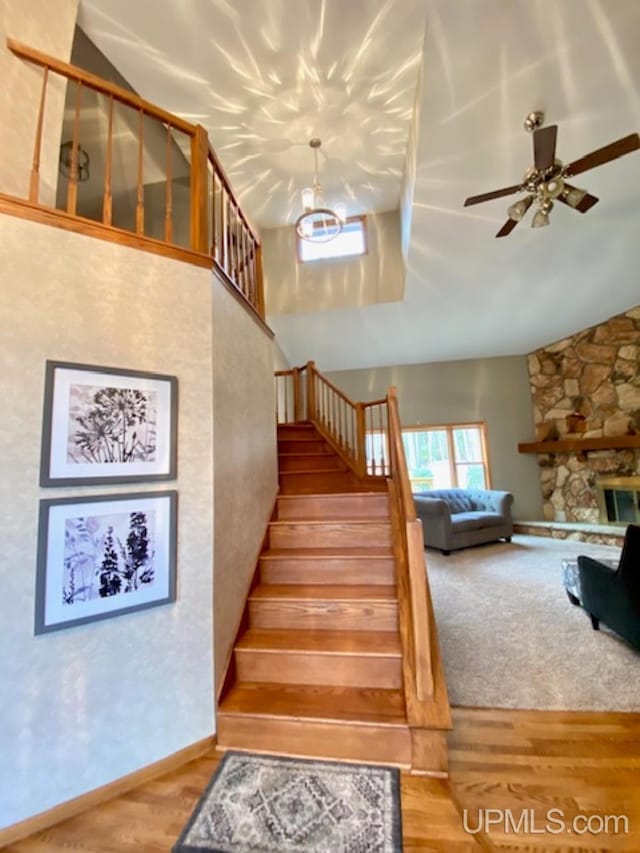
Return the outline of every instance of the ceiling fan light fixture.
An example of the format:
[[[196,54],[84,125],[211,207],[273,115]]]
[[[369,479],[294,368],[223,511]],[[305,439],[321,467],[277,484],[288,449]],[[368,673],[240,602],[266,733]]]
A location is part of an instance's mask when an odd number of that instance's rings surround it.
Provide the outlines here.
[[[522,220],[534,200],[534,196],[530,195],[509,206],[507,212],[509,218],[517,222]]]
[[[549,225],[549,212],[553,206],[552,202],[543,202],[535,214],[533,218],[531,227],[534,228],[544,227]]]
[[[313,138],[308,142],[314,153],[314,161],[315,167],[313,185],[302,190],[302,202],[303,212],[298,218],[295,224],[296,232],[301,239],[311,242],[320,243],[327,242],[338,236],[341,232],[346,219],[346,205],[338,204],[332,209],[325,205],[323,197],[323,191],[318,179],[318,150],[322,144],[320,138]]]
[[[558,177],[542,183],[538,190],[540,196],[545,199],[557,199],[564,191],[565,188],[564,181]]]
[[[587,191],[576,187],[565,187],[563,191],[562,196],[568,205],[575,209],[587,195]]]

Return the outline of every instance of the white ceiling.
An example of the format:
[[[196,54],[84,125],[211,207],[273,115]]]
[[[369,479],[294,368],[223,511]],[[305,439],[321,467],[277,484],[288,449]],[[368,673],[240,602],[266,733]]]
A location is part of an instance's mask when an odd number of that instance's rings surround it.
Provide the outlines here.
[[[166,0],[159,15],[156,0],[81,0],[79,24],[135,89],[150,100],[191,121],[205,126],[246,212],[261,228],[294,223],[300,211],[300,189],[312,183],[314,160],[308,141],[314,136],[321,137],[320,178],[328,204],[344,201],[350,214],[397,208],[424,33],[425,4],[410,0]]]
[[[347,0],[163,0],[163,15],[153,16],[151,0],[81,0],[81,25],[136,89],[149,99],[206,126],[249,211],[264,226],[292,217],[299,187],[308,180],[310,156],[305,142],[312,133],[323,136],[328,155],[326,177],[344,177],[365,209],[396,207],[417,69],[415,58],[427,20],[412,229],[404,302],[312,314],[268,318],[293,364],[314,358],[322,370],[525,353],[640,302],[639,152],[579,176],[575,183],[602,199],[586,216],[557,205],[548,228],[531,230],[529,217],[506,239],[494,240],[511,198],[463,209],[464,197],[518,182],[531,160],[531,138],[521,127],[526,113],[543,107],[549,123],[559,124],[558,155],[565,163],[640,128],[640,1],[628,0],[394,0],[387,3]]]

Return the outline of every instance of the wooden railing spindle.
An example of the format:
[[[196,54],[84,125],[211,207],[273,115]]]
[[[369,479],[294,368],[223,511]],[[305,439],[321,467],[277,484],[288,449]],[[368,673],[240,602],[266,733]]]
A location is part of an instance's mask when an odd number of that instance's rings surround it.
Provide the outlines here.
[[[190,251],[211,257],[214,267],[226,283],[234,286],[263,319],[265,315],[262,249],[258,235],[246,218],[203,127],[186,121],[141,98],[134,93],[83,69],[7,38],[7,47],[14,55],[43,69],[43,75],[29,178],[27,199],[32,205],[40,206],[40,175],[45,113],[51,72],[77,85],[69,161],[69,176],[66,197],[66,214],[77,217],[80,176],[80,114],[84,87],[109,98],[102,208],[102,215],[95,224],[109,226],[101,231],[96,227],[91,233],[116,241],[119,237],[113,232],[127,230],[144,239],[145,225],[144,161],[145,153],[145,120],[148,116],[166,127],[166,183],[164,205],[163,238],[162,243],[177,250],[174,241],[175,222],[173,175],[176,130],[189,136],[191,149],[190,178]],[[126,229],[113,227],[114,155],[114,113],[116,101],[138,114],[137,143],[137,178],[135,186],[135,224]],[[59,217],[60,224],[69,228],[68,218]],[[152,247],[150,241],[141,247],[154,251],[161,247]],[[158,253],[171,256],[164,247]],[[202,258],[190,259],[202,265]],[[208,198],[212,181],[212,196]]]
[[[172,183],[173,179],[172,172],[172,140],[171,125],[167,123],[166,156],[166,185],[165,208],[165,224],[164,233],[166,242],[173,242],[173,220],[172,197]]]
[[[105,171],[103,201],[103,223],[107,225],[112,225],[112,174],[113,152],[113,130],[114,108],[114,100],[113,95],[109,95],[109,103],[107,141],[105,159]]]
[[[39,196],[39,175],[44,114],[48,79],[49,69],[46,65],[44,69],[40,102],[35,136],[33,158],[30,180],[29,197],[29,201],[37,204]]]
[[[310,421],[316,418],[316,384],[315,379],[316,375],[315,364],[312,360],[307,363],[307,417]]]
[[[79,121],[82,90],[82,82],[77,82],[76,97],[74,120],[72,141],[71,162],[67,193],[67,212],[72,215],[76,216],[77,206],[78,166],[79,130]]]
[[[137,185],[136,222],[136,234],[144,234],[144,183],[143,176],[144,154],[144,113],[140,109],[139,114],[138,143]]]

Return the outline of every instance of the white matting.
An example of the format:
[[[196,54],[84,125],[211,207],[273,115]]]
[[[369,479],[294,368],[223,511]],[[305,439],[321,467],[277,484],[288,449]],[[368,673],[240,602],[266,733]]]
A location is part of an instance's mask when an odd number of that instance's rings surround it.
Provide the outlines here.
[[[561,560],[582,554],[613,558],[620,555],[620,548],[516,534],[511,544],[499,543],[466,549],[446,556],[429,549],[425,553],[451,703],[455,705],[512,708],[640,711],[640,655],[605,627],[595,632],[585,611],[570,604],[563,587]]]

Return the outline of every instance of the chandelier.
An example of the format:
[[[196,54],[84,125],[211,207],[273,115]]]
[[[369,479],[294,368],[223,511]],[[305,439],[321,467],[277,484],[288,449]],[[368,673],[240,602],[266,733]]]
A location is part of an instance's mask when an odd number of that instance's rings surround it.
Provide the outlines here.
[[[302,190],[302,200],[303,212],[298,218],[295,225],[296,231],[300,238],[310,242],[319,243],[327,242],[338,236],[341,232],[346,219],[346,208],[344,204],[337,204],[333,210],[325,205],[322,188],[318,179],[318,151],[322,144],[320,138],[313,138],[309,141],[309,145],[313,151],[315,164],[313,185]]]

